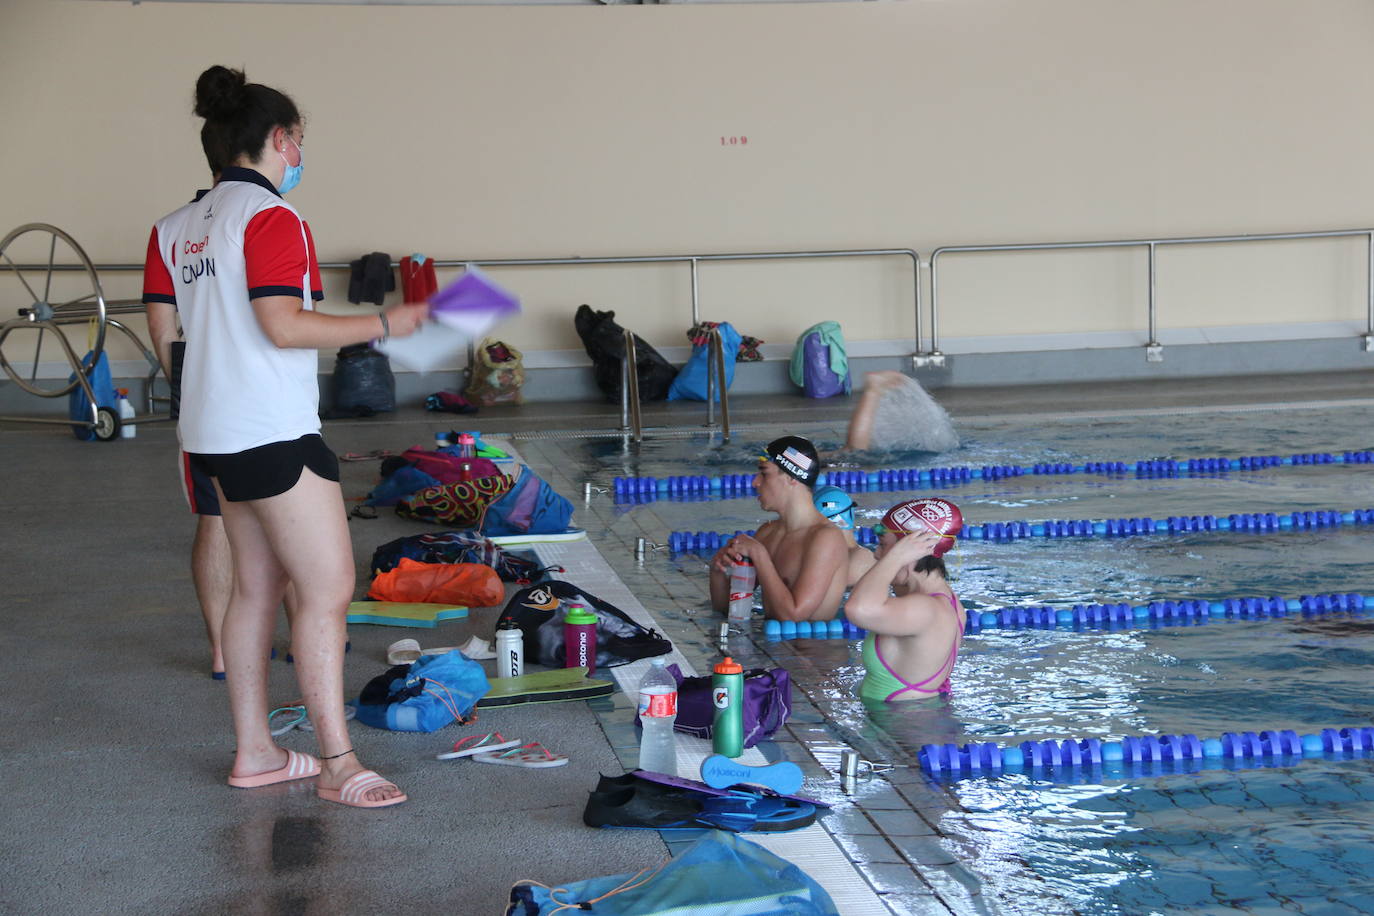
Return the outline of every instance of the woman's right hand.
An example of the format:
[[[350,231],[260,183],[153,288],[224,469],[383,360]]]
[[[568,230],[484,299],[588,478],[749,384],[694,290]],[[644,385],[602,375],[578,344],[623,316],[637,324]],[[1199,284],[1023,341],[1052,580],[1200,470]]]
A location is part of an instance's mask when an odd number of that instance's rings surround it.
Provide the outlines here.
[[[422,323],[429,319],[429,304],[425,302],[419,303],[402,303],[390,306],[384,310],[389,330],[389,337],[404,337],[414,333]]]

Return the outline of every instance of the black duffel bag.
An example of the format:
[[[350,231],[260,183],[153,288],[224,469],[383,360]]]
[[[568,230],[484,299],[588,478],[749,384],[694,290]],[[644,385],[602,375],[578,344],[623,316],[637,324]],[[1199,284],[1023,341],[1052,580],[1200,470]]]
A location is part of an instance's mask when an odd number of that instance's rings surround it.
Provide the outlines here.
[[[623,329],[615,320],[615,311],[597,311],[584,304],[575,313],[575,327],[593,364],[594,376],[597,386],[611,402],[619,401],[621,397],[622,365],[625,350]],[[639,336],[635,334],[636,368],[641,401],[664,400],[678,371],[661,354]]]

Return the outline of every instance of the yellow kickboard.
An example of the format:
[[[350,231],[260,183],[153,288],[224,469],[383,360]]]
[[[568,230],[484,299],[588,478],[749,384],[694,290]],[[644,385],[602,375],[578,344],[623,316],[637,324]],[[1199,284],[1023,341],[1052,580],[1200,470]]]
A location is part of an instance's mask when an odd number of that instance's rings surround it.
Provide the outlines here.
[[[364,601],[355,601],[348,606],[346,622],[392,626],[434,628],[441,621],[467,618],[469,608],[440,603],[419,603]]]

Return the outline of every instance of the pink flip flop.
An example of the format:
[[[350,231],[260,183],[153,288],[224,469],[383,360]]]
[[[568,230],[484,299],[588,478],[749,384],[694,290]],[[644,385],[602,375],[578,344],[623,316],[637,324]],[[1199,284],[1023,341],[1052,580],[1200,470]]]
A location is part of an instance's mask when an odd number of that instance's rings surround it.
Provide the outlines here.
[[[408,797],[404,793],[395,797],[374,801],[364,798],[367,792],[377,788],[395,785],[372,770],[364,770],[352,775],[338,790],[328,789],[317,786],[316,790],[319,798],[348,806],[362,808],[380,808],[396,805],[406,801]]]
[[[318,776],[321,768],[319,760],[313,756],[287,749],[288,759],[286,764],[279,769],[251,776],[239,777],[230,775],[227,780],[229,786],[237,788],[257,788],[288,781]]]
[[[503,751],[476,754],[471,758],[475,761],[481,763],[529,768],[548,768],[561,766],[568,763],[568,756],[551,753],[543,745],[536,741]]]
[[[438,754],[436,759],[443,760],[456,759],[515,747],[521,744],[520,739],[507,739],[499,732],[494,732],[481,736],[474,735],[461,739],[453,745],[453,751]]]

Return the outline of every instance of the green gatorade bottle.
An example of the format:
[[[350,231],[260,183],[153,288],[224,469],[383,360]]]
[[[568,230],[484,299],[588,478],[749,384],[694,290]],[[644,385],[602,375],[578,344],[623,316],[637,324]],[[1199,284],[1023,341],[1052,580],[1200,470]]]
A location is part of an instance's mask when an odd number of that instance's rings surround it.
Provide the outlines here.
[[[738,758],[743,752],[743,668],[728,656],[714,666],[712,681],[712,697],[714,706],[713,725],[713,751],[728,758]]]

